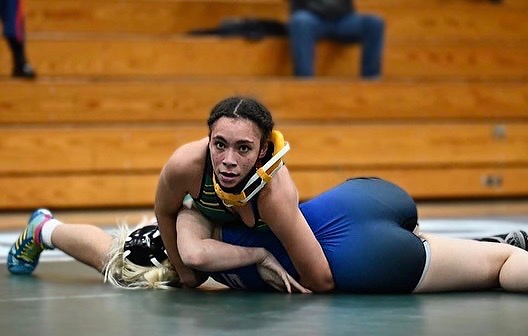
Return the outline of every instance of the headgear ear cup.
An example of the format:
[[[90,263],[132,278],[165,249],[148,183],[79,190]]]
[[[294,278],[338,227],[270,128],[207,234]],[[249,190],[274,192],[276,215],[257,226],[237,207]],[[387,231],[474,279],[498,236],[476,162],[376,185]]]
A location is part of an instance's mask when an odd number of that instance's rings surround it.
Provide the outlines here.
[[[125,241],[124,248],[123,258],[129,260],[135,264],[141,266],[150,267],[154,266],[159,267],[169,257],[167,257],[160,233],[156,225],[147,225],[136,230],[129,235]]]
[[[285,144],[284,138],[281,132],[274,130],[271,134],[270,139],[274,146],[273,155],[274,156],[278,153],[284,148]],[[270,174],[281,164],[282,160],[279,160],[270,167],[266,172]]]

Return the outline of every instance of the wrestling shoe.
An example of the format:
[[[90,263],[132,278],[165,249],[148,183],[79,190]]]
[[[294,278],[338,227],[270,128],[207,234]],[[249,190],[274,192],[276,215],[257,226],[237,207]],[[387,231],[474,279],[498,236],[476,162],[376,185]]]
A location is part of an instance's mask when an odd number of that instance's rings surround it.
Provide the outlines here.
[[[43,244],[39,242],[35,242],[35,232],[38,226],[44,223],[53,218],[53,217],[50,211],[46,209],[38,209],[30,217],[27,228],[22,233],[17,240],[12,246],[8,254],[7,263],[8,270],[13,274],[31,274],[38,264],[41,252],[44,250]]]
[[[519,230],[515,231],[513,231],[508,234],[505,238],[505,242],[510,245],[516,246],[522,249],[527,250],[528,250],[528,235],[525,231]]]

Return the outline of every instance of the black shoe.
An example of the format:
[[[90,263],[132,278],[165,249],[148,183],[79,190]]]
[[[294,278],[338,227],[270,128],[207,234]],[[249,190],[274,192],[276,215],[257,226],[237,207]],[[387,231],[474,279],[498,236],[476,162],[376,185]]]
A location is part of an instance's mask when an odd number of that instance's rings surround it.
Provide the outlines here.
[[[478,241],[489,242],[498,243],[507,244],[505,237],[508,235],[498,235],[496,236],[487,237],[483,238],[479,238],[477,239]]]
[[[26,63],[21,66],[15,66],[14,70],[13,71],[12,76],[16,78],[33,79],[35,79],[37,75],[33,68],[32,67],[29,63]]]

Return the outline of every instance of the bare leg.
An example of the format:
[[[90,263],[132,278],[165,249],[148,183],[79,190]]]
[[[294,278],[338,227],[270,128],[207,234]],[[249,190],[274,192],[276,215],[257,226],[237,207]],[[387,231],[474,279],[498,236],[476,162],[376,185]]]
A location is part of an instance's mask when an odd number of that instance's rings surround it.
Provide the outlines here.
[[[418,293],[425,292],[476,290],[502,288],[509,291],[522,292],[528,292],[528,252],[510,245],[451,238],[428,235],[423,235],[429,243],[431,248],[431,261],[429,269],[420,285],[414,291]]]
[[[54,230],[51,239],[54,246],[77,260],[102,272],[103,267],[107,260],[107,255],[111,248],[112,240],[110,235],[100,228],[92,225],[84,224],[63,224],[57,226]]]

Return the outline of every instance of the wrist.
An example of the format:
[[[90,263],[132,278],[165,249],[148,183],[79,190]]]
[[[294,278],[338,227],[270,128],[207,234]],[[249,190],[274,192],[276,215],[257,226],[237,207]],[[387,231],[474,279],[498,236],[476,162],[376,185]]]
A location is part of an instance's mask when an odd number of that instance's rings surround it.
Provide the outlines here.
[[[260,248],[255,248],[256,259],[256,263],[263,263],[267,257],[269,253],[265,248],[259,247]]]

